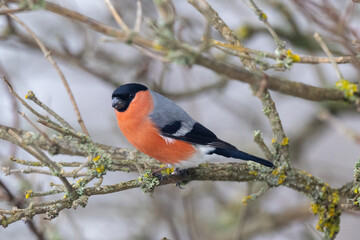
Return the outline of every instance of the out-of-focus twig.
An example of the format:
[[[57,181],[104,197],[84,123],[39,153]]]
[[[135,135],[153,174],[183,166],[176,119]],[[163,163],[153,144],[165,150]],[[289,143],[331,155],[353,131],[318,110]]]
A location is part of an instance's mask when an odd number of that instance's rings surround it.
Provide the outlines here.
[[[0,11],[0,15],[4,15],[16,13],[25,11],[28,9],[24,8],[18,8],[12,9],[8,8],[6,9],[1,9]]]
[[[70,130],[76,131],[71,127],[72,126],[68,123],[60,116],[50,108],[38,99],[32,91],[28,91],[28,93],[26,96],[27,99],[31,100],[35,103],[42,108],[51,115],[57,120],[64,126],[67,128],[72,129]]]
[[[111,0],[104,0],[112,15],[117,23],[121,28],[123,31],[128,32],[129,30],[128,26],[127,26],[118,13],[113,5],[112,6]]]
[[[140,0],[137,0],[137,5],[136,18],[134,26],[134,31],[135,33],[139,33],[139,31],[140,31],[143,18],[142,11],[142,5]]]
[[[353,129],[351,129],[348,127],[343,123],[329,113],[329,112],[325,110],[320,112],[319,111],[318,117],[320,120],[328,122],[337,130],[356,143],[360,145],[360,133],[358,133]]]
[[[1,169],[4,174],[6,175],[10,175],[15,173],[32,174],[40,174],[52,176],[55,174],[51,171],[41,169],[33,168],[29,167],[25,169],[9,169],[4,167],[4,168]],[[79,172],[75,174],[74,174],[71,172],[63,172],[60,174],[64,177],[70,177],[74,178],[89,175],[85,172]]]
[[[250,7],[264,24],[264,25],[271,35],[272,36],[279,51],[285,49],[285,42],[281,40],[277,34],[268,21],[268,18],[266,14],[261,10],[258,7],[253,0],[244,0],[249,2],[248,3],[248,4]]]
[[[88,131],[81,116],[80,111],[77,104],[70,87],[65,77],[65,76],[59,67],[56,61],[52,58],[51,53],[45,46],[31,29],[20,19],[14,15],[12,14],[8,14],[11,18],[23,27],[32,37],[36,42],[43,53],[45,58],[48,60],[55,69],[60,77],[65,88],[70,98],[71,102],[73,106],[78,119],[77,119],[80,125],[82,130],[86,135],[90,136]]]
[[[23,117],[24,117],[25,120],[37,131],[51,144],[49,145],[55,146],[55,142],[51,139],[50,140],[49,136],[40,129],[27,117],[25,113],[21,112],[17,112]]]
[[[320,88],[297,82],[281,79],[277,77],[268,76],[269,79],[267,87],[270,89],[286,94],[314,101],[323,101],[328,100],[343,101],[344,99],[343,92],[339,90],[335,89]],[[196,60],[196,64],[203,66],[220,74],[224,74],[230,78],[256,85],[259,77],[255,73],[248,72],[240,67],[231,64],[227,64],[222,61],[218,61],[212,58],[206,56],[200,55],[196,52],[191,52],[197,56]],[[53,3],[45,2],[45,9],[49,11],[79,22],[86,24],[93,29],[106,35],[111,36],[126,41],[130,37],[123,32],[103,24],[97,21],[79,13]],[[137,45],[153,49],[159,47],[152,41],[135,34],[131,38],[133,43]],[[231,29],[225,28],[226,32],[230,35]],[[9,1],[18,3],[20,0],[9,0]],[[191,0],[190,3],[195,1]]]
[[[6,77],[7,76],[2,75],[1,77],[2,79],[8,87],[11,94],[13,94],[22,104],[23,105],[29,110],[36,116],[40,119],[44,120],[45,121],[49,121],[44,116],[40,114],[36,111],[20,97],[14,90],[12,86]]]
[[[325,42],[319,33],[315,33],[314,36],[315,39],[319,44],[323,50],[329,58],[330,61],[338,76],[338,79],[343,79],[343,76],[341,72],[334,59],[334,57],[331,52],[327,46]]]

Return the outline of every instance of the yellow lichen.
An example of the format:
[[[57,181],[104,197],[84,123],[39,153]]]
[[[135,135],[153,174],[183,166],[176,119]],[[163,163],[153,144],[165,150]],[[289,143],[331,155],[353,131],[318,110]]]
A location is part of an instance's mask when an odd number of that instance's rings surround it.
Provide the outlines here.
[[[282,184],[285,180],[286,179],[286,175],[285,174],[281,174],[283,175],[280,175],[278,180],[278,184]]]
[[[104,164],[103,166],[101,163],[101,165],[95,168],[98,173],[103,173],[105,170]]]
[[[27,200],[30,196],[31,198],[31,195],[33,191],[34,190],[31,190],[27,191],[25,195],[25,196]]]
[[[33,92],[29,90],[27,94],[25,95],[25,99],[26,99],[30,98],[34,96],[34,93]]]
[[[323,232],[323,228],[318,224],[316,224],[316,229],[319,231]]]
[[[272,175],[276,175],[275,176],[279,174],[279,171],[280,170],[276,169],[272,171]]]
[[[288,145],[289,141],[289,138],[287,137],[285,137],[282,141],[280,145],[284,146]]]
[[[334,204],[338,204],[340,199],[338,191],[336,191],[332,193],[332,199],[333,199],[332,203]]]
[[[95,162],[99,160],[100,159],[100,155],[99,155],[93,158],[94,163]]]
[[[266,21],[268,18],[267,16],[263,11],[260,15],[260,20]]]
[[[157,51],[163,51],[164,49],[164,47],[159,44],[155,43],[152,45],[152,48]]]
[[[354,95],[354,94],[358,92],[358,88],[356,84],[351,83],[347,80],[342,78],[338,81],[337,81],[335,85],[338,89],[343,91],[345,96],[346,97],[350,97]]]
[[[299,62],[300,60],[300,56],[296,54],[293,54],[291,50],[289,48],[286,53],[287,53],[287,57],[291,59],[292,59],[293,62]]]
[[[246,196],[242,198],[242,202],[245,206],[248,202],[248,201],[252,199],[252,197],[250,196]]]
[[[244,26],[244,25],[236,29],[235,34],[241,39],[247,38],[250,34],[250,30],[248,26]]]
[[[325,236],[327,236],[331,237],[338,232],[339,232],[339,221],[340,223],[339,217],[341,212],[338,208],[339,199],[339,195],[338,191],[335,191],[326,195],[325,195],[328,200],[329,198],[330,203],[327,202],[323,203],[311,203],[310,208],[311,212],[312,212],[316,215],[318,215],[318,221],[316,227],[318,231],[325,232]],[[321,191],[325,193],[328,189],[324,186],[325,187],[322,187]]]
[[[335,216],[335,212],[336,214],[335,209],[334,207],[331,208],[329,208],[328,213],[330,217],[331,217]]]
[[[257,176],[258,172],[257,174],[257,171],[249,171],[250,174],[256,176]]]
[[[312,203],[311,202],[310,208],[311,212],[315,214],[317,214],[319,210],[319,208],[318,204]]]
[[[161,173],[165,175],[169,175],[174,172],[174,167],[166,168],[163,167],[165,167],[165,165],[161,165],[161,167],[165,169],[162,169],[161,172]]]
[[[358,194],[359,190],[358,192],[358,188],[355,188],[354,191],[355,194]]]

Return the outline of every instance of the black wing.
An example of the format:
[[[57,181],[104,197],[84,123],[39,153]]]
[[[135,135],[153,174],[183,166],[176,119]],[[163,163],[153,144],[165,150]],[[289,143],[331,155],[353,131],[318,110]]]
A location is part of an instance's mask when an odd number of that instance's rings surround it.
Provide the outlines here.
[[[217,136],[211,131],[199,123],[197,122],[193,124],[192,128],[188,126],[185,126],[184,122],[180,121],[175,121],[165,126],[160,129],[162,136],[171,138],[199,145],[204,145],[213,147],[217,148],[230,149],[236,149],[234,146],[217,138]]]

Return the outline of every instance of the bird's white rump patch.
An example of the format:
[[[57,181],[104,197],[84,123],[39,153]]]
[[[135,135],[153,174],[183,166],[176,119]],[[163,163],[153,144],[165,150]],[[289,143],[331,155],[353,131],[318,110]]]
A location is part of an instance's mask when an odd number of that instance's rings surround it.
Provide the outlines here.
[[[213,147],[201,145],[196,145],[198,146],[195,146],[196,151],[194,155],[188,159],[179,163],[175,164],[175,167],[182,169],[196,166],[200,164],[208,161],[211,157],[212,156],[208,154],[216,149]]]

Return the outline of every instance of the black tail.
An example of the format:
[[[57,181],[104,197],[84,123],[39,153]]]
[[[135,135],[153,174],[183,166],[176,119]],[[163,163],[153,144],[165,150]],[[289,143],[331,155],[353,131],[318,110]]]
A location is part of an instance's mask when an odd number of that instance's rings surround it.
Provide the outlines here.
[[[268,167],[274,167],[273,163],[267,160],[254,156],[236,149],[225,149],[217,148],[211,153],[213,153],[224,156],[224,157],[240,159],[244,160],[248,160],[256,162]]]

